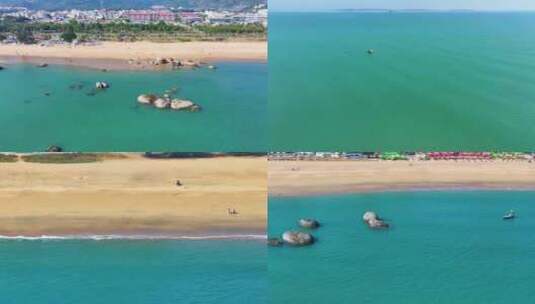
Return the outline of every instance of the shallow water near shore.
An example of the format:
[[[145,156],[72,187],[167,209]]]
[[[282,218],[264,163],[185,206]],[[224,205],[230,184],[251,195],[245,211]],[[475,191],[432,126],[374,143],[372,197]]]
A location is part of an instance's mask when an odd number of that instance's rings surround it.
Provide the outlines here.
[[[270,14],[269,55],[269,94],[271,151],[348,151],[483,150],[529,151],[535,149],[535,129],[532,124],[535,117],[535,34],[535,13],[274,13]],[[373,56],[367,53],[367,49],[375,49]]]
[[[0,302],[6,304],[29,303],[199,303],[266,303],[267,282],[266,249],[265,242],[257,240],[199,240],[193,241],[161,240],[0,240]]]
[[[267,67],[266,63],[236,62],[219,62],[217,71],[207,69],[171,71],[103,71],[52,65],[46,68],[39,68],[29,64],[7,65],[5,70],[0,71],[0,88],[2,95],[0,102],[0,151],[31,152],[42,151],[52,144],[60,145],[67,151],[95,152],[124,151],[134,152],[157,151],[266,151]],[[190,99],[202,106],[204,110],[198,113],[177,112],[169,110],[161,110],[137,104],[137,96],[146,93],[162,94],[173,88],[177,89],[177,97]],[[111,83],[111,88],[105,91],[97,91],[93,88],[98,80]]]
[[[295,229],[297,219],[304,217],[314,217],[323,225],[312,233],[319,239],[313,246],[300,248],[272,247],[268,249],[269,275],[273,303],[400,303],[525,303],[535,299],[535,292],[531,287],[535,282],[533,271],[535,267],[535,192],[511,191],[434,191],[430,192],[406,191],[407,192],[373,193],[302,197],[271,197],[269,204],[269,236],[276,236],[288,229]],[[362,214],[368,210],[375,211],[393,226],[385,231],[370,231],[362,221]],[[518,218],[511,221],[502,220],[503,214],[510,209],[516,210]]]

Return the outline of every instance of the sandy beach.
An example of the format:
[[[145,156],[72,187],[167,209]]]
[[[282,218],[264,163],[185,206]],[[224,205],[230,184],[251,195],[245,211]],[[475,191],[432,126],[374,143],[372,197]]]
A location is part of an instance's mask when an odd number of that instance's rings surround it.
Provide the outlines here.
[[[223,157],[207,159],[169,159],[163,160],[147,159],[135,154],[129,154],[125,159],[106,159],[98,163],[75,164],[43,164],[22,162],[10,163],[0,163],[0,235],[16,236],[65,235],[100,235],[104,234],[149,235],[264,234],[267,216],[266,199],[266,157]],[[228,215],[227,208],[234,208],[239,215]],[[179,179],[183,186],[175,185]]]
[[[270,161],[268,166],[269,170],[268,178],[269,190],[269,195],[276,196],[294,196],[376,191],[391,191],[413,189],[442,189],[465,188],[506,189],[535,189],[535,164],[527,161],[507,161],[497,160],[495,161]]]
[[[267,42],[261,41],[201,42],[158,43],[148,42],[103,42],[96,45],[82,45],[76,46],[64,45],[50,46],[7,44],[0,44],[0,61],[5,63],[24,62],[39,64],[45,62],[51,64],[61,64],[101,69],[114,69],[118,70],[125,69],[155,69],[147,62],[160,58],[178,58],[182,60],[190,60],[207,62],[222,61],[256,61],[263,62],[267,61]]]

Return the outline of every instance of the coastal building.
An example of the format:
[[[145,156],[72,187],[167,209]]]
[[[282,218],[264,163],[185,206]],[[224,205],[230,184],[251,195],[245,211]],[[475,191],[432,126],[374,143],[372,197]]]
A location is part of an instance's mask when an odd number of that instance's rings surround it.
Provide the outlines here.
[[[194,12],[180,12],[179,14],[178,12],[178,17],[183,23],[190,24],[195,24],[202,23],[204,20],[200,13]]]
[[[158,10],[133,10],[126,13],[126,17],[133,23],[142,23],[161,22],[159,21],[168,22],[176,22],[176,14],[168,10],[162,9]]]

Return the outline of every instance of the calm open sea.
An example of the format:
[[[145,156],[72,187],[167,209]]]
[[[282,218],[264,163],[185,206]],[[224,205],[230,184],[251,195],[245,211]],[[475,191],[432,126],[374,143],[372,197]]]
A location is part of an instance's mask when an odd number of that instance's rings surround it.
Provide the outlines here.
[[[352,150],[368,151],[403,150],[535,150],[535,30],[535,13],[271,13],[270,18],[269,49],[269,123],[271,151],[329,151]],[[368,55],[367,49],[375,49],[375,55]]]
[[[197,240],[191,241],[165,240],[0,240],[0,303],[7,304],[75,303],[80,304],[137,303],[141,304],[154,303],[229,303],[267,303],[267,281],[266,246],[264,241],[256,240]]]
[[[535,298],[535,233],[535,192],[463,191],[445,192],[403,192],[282,198],[269,198],[269,232],[273,237],[288,229],[295,229],[297,219],[304,217],[314,217],[324,225],[313,233],[319,241],[311,247],[294,248],[288,247],[271,247],[268,251],[269,275],[273,303],[373,303],[377,304],[406,303],[468,304],[473,303],[532,303]],[[361,220],[366,210],[374,210],[392,225],[389,231],[370,231]],[[502,221],[503,214],[511,208],[516,210],[518,218],[512,221]]]

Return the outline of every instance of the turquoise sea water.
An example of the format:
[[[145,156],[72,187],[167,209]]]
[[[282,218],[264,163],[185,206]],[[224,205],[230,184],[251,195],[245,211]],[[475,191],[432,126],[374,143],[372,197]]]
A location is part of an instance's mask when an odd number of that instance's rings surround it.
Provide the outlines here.
[[[168,240],[107,240],[103,241],[83,240],[61,240],[35,241],[0,240],[0,303],[6,304],[77,303],[105,304],[112,303],[230,303],[267,303],[266,258],[265,241],[231,240],[186,241]]]
[[[103,72],[96,70],[51,66],[45,69],[23,64],[6,66],[5,70],[0,71],[0,90],[2,94],[0,101],[0,151],[32,152],[45,150],[51,144],[61,145],[68,151],[127,151],[131,152],[142,151],[225,151],[265,151],[267,144],[267,65],[260,63],[218,63],[216,71],[205,69],[190,71],[147,72],[140,71],[128,72]],[[137,96],[144,93],[162,93],[174,87],[178,88],[178,96],[192,100],[200,104],[204,110],[199,113],[187,113],[159,110],[137,104]],[[96,81],[108,81],[112,88],[92,96],[86,95],[92,92]],[[84,86],[78,90],[77,85]]]
[[[270,15],[269,54],[269,100],[271,151],[344,150],[379,151],[390,150],[531,150],[535,149],[535,33],[535,13],[275,13]],[[367,54],[367,49],[375,49],[374,55]]]
[[[535,234],[535,192],[519,192],[454,191],[450,192],[401,192],[289,198],[269,198],[269,230],[271,237],[296,226],[296,221],[302,217],[314,217],[324,225],[312,233],[319,239],[312,247],[295,248],[285,247],[272,247],[268,250],[269,272],[273,303],[445,303],[532,303],[535,299]],[[361,220],[366,210],[374,210],[393,226],[387,231],[370,231]],[[518,218],[512,221],[502,221],[502,215],[511,208],[516,210]]]

